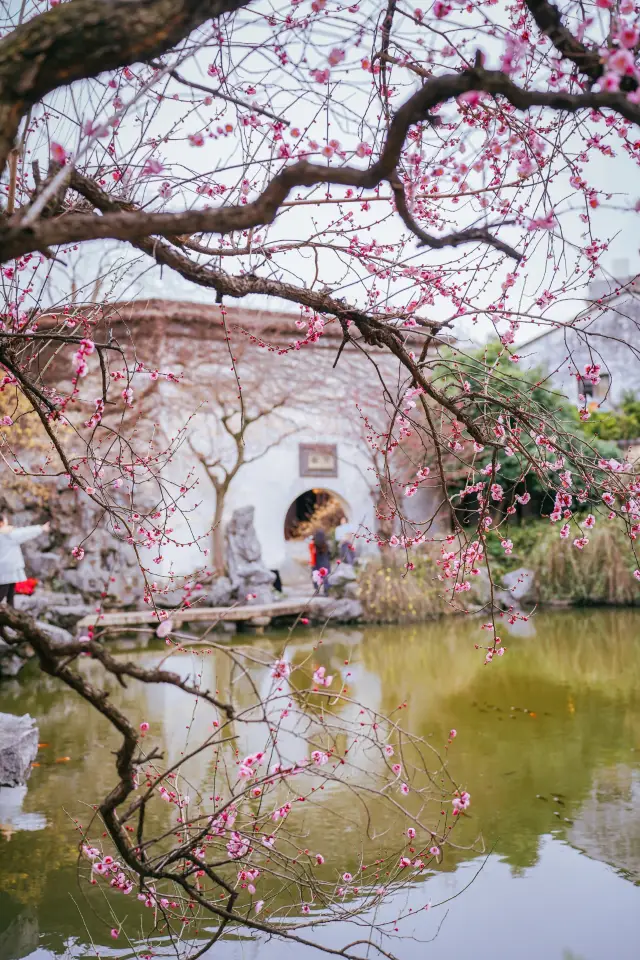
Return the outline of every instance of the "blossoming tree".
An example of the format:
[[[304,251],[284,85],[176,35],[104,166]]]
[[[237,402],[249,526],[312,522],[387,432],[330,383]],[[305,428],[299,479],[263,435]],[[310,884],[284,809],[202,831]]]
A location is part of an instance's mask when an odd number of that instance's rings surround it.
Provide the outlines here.
[[[174,449],[144,446],[127,424],[148,379],[178,380],[162,356],[148,365],[112,333],[115,294],[127,290],[133,273],[216,297],[222,317],[227,300],[257,296],[298,312],[288,351],[302,364],[313,363],[313,346],[331,323],[342,333],[336,363],[347,364],[352,351],[395,356],[400,372],[393,387],[380,380],[385,401],[434,458],[430,475],[418,456],[415,477],[401,480],[408,496],[435,477],[446,494],[450,458],[478,503],[477,524],[438,540],[443,591],[465,593],[485,561],[487,537],[509,538],[500,530],[532,473],[555,503],[549,519],[577,550],[588,549],[590,528],[601,521],[622,522],[632,551],[640,522],[637,481],[627,465],[573,440],[565,422],[499,364],[471,358],[450,336],[477,328],[495,331],[509,364],[521,361],[523,334],[572,324],[566,315],[605,255],[614,234],[635,228],[640,115],[639,33],[635,0],[567,0],[560,9],[545,0],[437,0],[421,9],[398,1],[294,0],[277,4],[231,0],[76,0],[26,1],[7,13],[0,45],[0,164],[3,196],[0,237],[4,307],[0,323],[0,388],[6,394],[1,427],[6,469],[18,469],[10,431],[27,406],[49,444],[37,472],[61,472],[108,516],[115,532],[139,551],[160,545],[189,482],[173,490],[161,474]],[[212,943],[233,923],[306,940],[296,925],[266,918],[259,882],[265,871],[297,887],[302,918],[320,904],[341,919],[356,918],[442,851],[454,815],[465,811],[469,795],[453,786],[449,820],[439,820],[440,783],[435,823],[428,827],[423,816],[434,764],[420,761],[423,745],[411,740],[413,780],[403,778],[407,760],[386,764],[402,740],[394,723],[359,712],[317,669],[307,685],[294,689],[286,657],[272,668],[269,688],[257,689],[247,661],[229,654],[255,695],[246,712],[166,670],[148,671],[112,658],[93,635],[55,649],[27,616],[2,608],[0,624],[25,633],[46,669],[93,703],[120,732],[116,787],[98,808],[115,850],[108,854],[87,835],[85,848],[96,882],[106,881],[123,894],[136,888],[155,919],[171,931],[185,912],[201,906],[219,921]],[[409,852],[395,850],[388,879],[355,894],[353,872],[325,881],[314,880],[322,851],[299,851],[295,831],[280,843],[280,832],[310,795],[350,769],[362,797],[369,793],[369,750],[380,758],[374,797],[396,805],[416,796]],[[216,749],[225,787],[193,812],[137,729],[72,663],[84,653],[119,680],[178,685],[216,712],[208,747]],[[114,297],[102,289],[101,303],[67,302],[55,292],[77,258],[91,272],[97,250],[110,258]],[[240,721],[263,724],[264,746],[230,761],[223,743]],[[579,329],[592,354],[585,369],[573,369],[571,355],[557,358],[582,382],[597,383],[604,363],[602,337]],[[310,751],[303,761],[278,750],[279,725],[292,710]],[[145,833],[146,806],[160,797],[176,808],[171,830],[159,837]],[[404,525],[401,546],[408,552],[429,538],[429,519]],[[503,653],[492,603],[488,603],[485,660]],[[509,462],[509,486],[499,476],[505,457]],[[613,299],[629,292],[612,283]],[[142,506],[135,497],[154,487]],[[354,943],[341,955],[359,955]]]

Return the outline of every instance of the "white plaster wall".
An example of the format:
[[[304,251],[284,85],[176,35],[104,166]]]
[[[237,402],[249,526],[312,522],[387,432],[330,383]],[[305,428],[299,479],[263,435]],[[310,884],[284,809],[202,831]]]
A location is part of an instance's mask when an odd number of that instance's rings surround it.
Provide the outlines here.
[[[224,524],[228,522],[234,509],[249,505],[254,506],[256,531],[262,547],[264,563],[271,569],[281,569],[289,554],[284,536],[284,522],[289,507],[300,494],[311,489],[325,489],[335,493],[343,500],[350,520],[371,530],[375,529],[374,508],[369,486],[372,480],[366,451],[338,433],[319,432],[314,426],[304,425],[304,416],[296,410],[296,418],[300,423],[300,430],[271,449],[262,457],[242,467],[232,483],[226,498]],[[175,513],[172,522],[174,544],[168,544],[162,549],[163,561],[159,566],[159,573],[186,576],[208,565],[208,559],[202,551],[211,545],[207,537],[196,542],[195,537],[202,537],[210,525],[215,505],[215,494],[205,471],[198,465],[195,471],[198,482],[184,502],[183,511]],[[338,476],[334,478],[304,477],[299,476],[299,443],[336,444],[338,452]],[[162,475],[181,483],[195,463],[187,448],[183,449]],[[264,448],[264,437],[270,435],[266,425],[247,446],[247,457]]]
[[[343,499],[350,521],[374,529],[373,503],[366,480],[368,462],[356,447],[337,435],[304,432],[267,452],[265,457],[243,468],[238,475],[230,491],[227,502],[227,519],[236,507],[251,505],[255,507],[256,530],[263,549],[263,559],[270,569],[282,568],[287,555],[284,536],[284,523],[288,508],[299,495],[310,489],[318,488],[332,491]],[[334,478],[300,477],[298,444],[302,442],[336,444],[338,448],[338,476]]]
[[[296,566],[291,560],[298,546],[304,575],[305,546],[284,541],[284,522],[289,507],[300,494],[314,488],[332,491],[344,501],[349,521],[373,531],[376,526],[371,488],[375,483],[369,451],[363,438],[356,400],[367,405],[367,392],[379,395],[379,383],[368,362],[358,352],[345,350],[340,366],[334,370],[335,350],[317,349],[305,360],[261,354],[251,380],[247,371],[244,375],[246,403],[250,414],[254,388],[274,383],[274,396],[283,385],[291,390],[290,401],[280,410],[249,425],[245,434],[246,458],[259,457],[243,466],[232,482],[225,502],[225,525],[236,507],[251,505],[255,507],[255,523],[266,566],[273,569]],[[176,543],[164,545],[158,573],[182,576],[207,568],[209,561],[202,551],[211,546],[209,536],[195,542],[211,525],[216,500],[211,482],[186,443],[163,472],[164,477],[182,485],[191,470],[199,483],[181,503],[182,510],[174,514],[171,525]],[[188,370],[184,384],[179,388],[163,387],[163,426],[166,433],[174,436],[196,409],[198,413],[189,423],[189,438],[197,450],[219,456],[234,453],[216,418],[215,404],[207,404],[206,382],[214,389],[223,374],[229,379],[227,364],[221,365],[217,354],[199,368],[192,393]],[[299,476],[299,443],[336,444],[338,455],[338,476],[334,478],[306,477]],[[377,360],[392,389],[398,379],[396,359],[385,355]],[[360,551],[365,553],[367,544],[360,540]],[[269,445],[275,445],[261,456]]]
[[[640,359],[637,351],[640,341],[640,300],[636,297],[623,298],[611,308],[581,323],[576,329],[566,328],[555,330],[523,345],[524,357],[520,364],[527,370],[540,366],[553,374],[551,378],[552,386],[573,404],[578,405],[579,386],[571,370],[583,370],[586,364],[597,362],[610,377],[610,388],[608,396],[600,405],[604,411],[619,406],[628,390],[640,397]],[[604,292],[594,284],[592,291],[593,297]]]

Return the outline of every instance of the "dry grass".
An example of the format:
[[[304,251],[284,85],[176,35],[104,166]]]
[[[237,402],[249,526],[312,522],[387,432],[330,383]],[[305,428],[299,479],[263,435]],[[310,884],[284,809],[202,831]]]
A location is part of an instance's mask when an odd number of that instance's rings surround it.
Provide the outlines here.
[[[414,623],[457,612],[442,597],[443,591],[442,584],[436,579],[437,569],[434,561],[428,555],[422,554],[414,558],[416,569],[408,572],[399,558],[390,555],[370,560],[359,573],[359,598],[362,603],[365,621],[379,623]]]
[[[605,521],[586,533],[590,542],[582,551],[573,546],[572,538],[561,540],[555,527],[551,527],[532,552],[529,559],[523,557],[525,565],[534,569],[537,598],[540,603],[559,601],[568,602],[577,605],[637,605],[640,601],[640,584],[633,575],[636,564],[628,539],[621,525]]]

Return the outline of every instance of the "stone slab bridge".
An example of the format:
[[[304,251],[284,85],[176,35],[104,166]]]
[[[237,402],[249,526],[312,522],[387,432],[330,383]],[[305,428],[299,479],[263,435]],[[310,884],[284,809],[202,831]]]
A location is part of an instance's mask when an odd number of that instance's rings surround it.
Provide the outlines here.
[[[244,623],[260,632],[276,618],[310,615],[315,619],[323,620],[346,621],[358,619],[353,601],[324,597],[306,597],[261,604],[240,605],[229,607],[186,607],[169,611],[168,617],[174,627],[186,623],[215,623],[224,622]],[[118,612],[86,616],[76,624],[78,629],[85,629],[91,626],[107,630],[146,625],[158,626],[158,615],[152,610],[136,611]]]

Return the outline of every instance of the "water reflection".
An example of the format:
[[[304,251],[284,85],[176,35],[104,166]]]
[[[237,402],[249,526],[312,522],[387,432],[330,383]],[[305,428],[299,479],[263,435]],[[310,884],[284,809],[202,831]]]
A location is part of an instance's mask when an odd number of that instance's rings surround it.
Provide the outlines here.
[[[404,957],[438,957],[463,949],[472,957],[575,958],[602,960],[612,955],[632,958],[640,928],[640,784],[640,610],[542,613],[535,618],[535,636],[505,637],[507,655],[487,668],[472,644],[482,638],[477,621],[449,619],[432,625],[325,632],[318,662],[350,684],[356,698],[387,714],[407,702],[402,725],[440,746],[453,726],[459,731],[449,759],[457,780],[474,795],[472,808],[456,839],[463,845],[482,833],[490,858],[486,861],[473,851],[450,851],[438,873],[417,884],[416,902],[443,900],[463,889],[482,865],[478,878],[454,903],[435,943],[394,946]],[[77,887],[77,842],[73,817],[85,824],[92,813],[90,805],[113,784],[111,732],[101,717],[52,679],[33,671],[0,687],[0,710],[38,716],[44,746],[24,795],[0,804],[0,958],[17,960],[39,948],[38,957],[84,957],[88,935],[109,954],[108,928],[92,912],[104,913],[104,903]],[[131,686],[112,695],[136,720],[147,719],[170,758],[211,732],[211,710],[200,707],[192,717],[187,698],[179,689]],[[342,829],[328,833],[317,806],[308,819],[309,844],[344,862],[344,852],[359,834],[358,819],[346,793],[332,798],[350,816]],[[229,683],[227,659],[197,651],[172,657],[171,668],[185,676],[200,672],[211,690]],[[279,960],[288,947],[245,942],[241,950],[231,942],[222,952],[245,957],[259,951],[262,960],[277,950]],[[307,631],[289,646],[289,659],[300,664],[318,636]],[[212,773],[211,758],[202,753],[188,770],[191,781],[206,784]],[[430,938],[445,913],[425,915],[419,935]],[[526,931],[545,911],[557,918],[529,939]],[[145,665],[158,661],[167,650],[135,653]],[[256,666],[252,677],[257,686],[267,681],[267,671]],[[269,636],[264,641],[279,653],[285,638]],[[554,898],[565,899],[564,914],[556,911]],[[248,752],[260,745],[247,740],[240,748]],[[289,731],[288,750],[295,749],[295,731]],[[504,903],[511,903],[510,919],[504,918]],[[583,896],[599,905],[591,912]],[[477,953],[477,942],[491,946]]]

